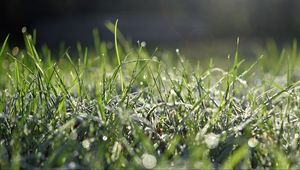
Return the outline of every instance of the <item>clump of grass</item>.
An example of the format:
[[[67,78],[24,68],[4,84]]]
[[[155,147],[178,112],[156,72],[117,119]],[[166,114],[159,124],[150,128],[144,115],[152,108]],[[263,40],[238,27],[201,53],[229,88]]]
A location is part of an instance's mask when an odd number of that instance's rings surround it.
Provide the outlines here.
[[[1,81],[0,102],[0,169],[64,168],[71,169],[91,168],[98,169],[182,168],[187,169],[219,168],[229,169],[272,168],[276,169],[299,168],[299,105],[299,77],[297,63],[298,52],[295,44],[279,56],[290,60],[279,59],[288,62],[277,65],[269,66],[266,59],[272,56],[259,57],[256,62],[249,66],[242,61],[237,50],[233,61],[226,61],[229,67],[224,69],[213,66],[213,62],[206,70],[189,62],[177,49],[172,62],[160,56],[159,51],[149,52],[144,45],[135,46],[123,39],[118,41],[117,24],[107,24],[110,29],[114,28],[115,38],[115,51],[106,48],[106,42],[100,41],[97,31],[93,31],[95,38],[95,52],[88,52],[87,47],[84,51],[79,43],[77,55],[65,50],[64,57],[54,60],[49,49],[45,47],[40,51],[36,49],[34,43],[35,36],[25,33],[25,48],[13,56],[6,39],[1,47],[0,58],[1,63],[0,72]],[[113,62],[117,58],[117,65]]]

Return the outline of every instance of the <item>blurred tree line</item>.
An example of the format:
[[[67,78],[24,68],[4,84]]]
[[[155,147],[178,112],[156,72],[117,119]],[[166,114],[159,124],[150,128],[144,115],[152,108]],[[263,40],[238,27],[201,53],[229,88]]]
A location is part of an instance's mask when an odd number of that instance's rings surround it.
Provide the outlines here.
[[[110,0],[106,1],[98,0],[10,0],[2,0],[1,5],[1,16],[2,25],[0,29],[1,41],[6,34],[10,33],[14,34],[19,33],[22,26],[26,25],[33,28],[38,21],[56,20],[65,17],[71,16],[96,15],[100,16],[105,15],[120,15],[124,14],[141,15],[152,15],[168,17],[179,20],[187,17],[191,18],[196,22],[200,22],[205,23],[212,34],[217,37],[222,37],[233,36],[240,34],[251,36],[274,37],[282,38],[291,37],[299,37],[300,29],[300,1],[296,0],[269,0],[265,1],[257,0],[231,0],[221,1],[215,0],[209,1],[187,0]]]

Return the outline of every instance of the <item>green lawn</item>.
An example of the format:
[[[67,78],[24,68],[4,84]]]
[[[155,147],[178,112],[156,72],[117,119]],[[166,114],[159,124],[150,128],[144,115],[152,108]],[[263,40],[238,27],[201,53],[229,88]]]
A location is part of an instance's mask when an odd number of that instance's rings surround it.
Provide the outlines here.
[[[224,59],[221,68],[214,66],[214,62],[204,63],[186,58],[177,50],[170,52],[159,49],[148,51],[145,42],[131,43],[125,40],[113,23],[106,26],[115,34],[114,49],[107,48],[107,43],[100,40],[97,31],[93,31],[95,48],[91,51],[79,44],[76,49],[66,49],[57,56],[45,46],[39,50],[35,48],[35,34],[24,33],[24,49],[12,48],[4,41],[0,54],[0,169],[64,168],[71,169],[150,169],[154,168],[183,169],[234,169],[266,168],[275,169],[299,169],[300,97],[299,55],[296,41],[289,47],[279,51],[273,43],[267,46],[264,54],[257,57],[256,62],[249,62],[242,59],[238,52],[238,42],[235,54]]]

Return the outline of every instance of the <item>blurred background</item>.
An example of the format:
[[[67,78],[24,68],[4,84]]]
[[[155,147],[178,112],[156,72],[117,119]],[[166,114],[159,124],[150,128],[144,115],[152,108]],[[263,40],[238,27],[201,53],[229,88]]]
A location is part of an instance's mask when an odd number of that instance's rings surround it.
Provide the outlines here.
[[[180,48],[189,55],[211,55],[214,53],[222,55],[236,47],[236,38],[240,37],[241,49],[245,54],[254,55],[266,41],[271,39],[280,45],[291,41],[295,38],[299,38],[300,34],[300,0],[228,0],[224,1],[214,0],[207,1],[193,0],[112,0],[105,1],[101,0],[7,0],[2,0],[1,5],[1,16],[0,39],[2,42],[7,34],[11,33],[10,42],[15,45],[20,45],[22,38],[21,28],[25,26],[30,30],[37,29],[37,41],[38,45],[46,44],[52,48],[57,48],[62,41],[71,46],[75,44],[79,41],[83,44],[89,46],[93,45],[92,29],[98,27],[101,39],[108,41],[113,40],[113,35],[104,26],[105,22],[119,19],[119,27],[122,33],[134,42],[138,40],[142,41],[146,41],[149,46],[156,46],[164,48]]]

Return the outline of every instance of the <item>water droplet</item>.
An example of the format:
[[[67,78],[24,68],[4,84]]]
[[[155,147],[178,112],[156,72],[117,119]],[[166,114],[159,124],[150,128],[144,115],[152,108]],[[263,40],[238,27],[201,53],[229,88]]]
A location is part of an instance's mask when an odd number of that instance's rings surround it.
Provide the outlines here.
[[[184,63],[184,59],[182,58],[180,58],[180,62],[183,63]]]
[[[180,52],[180,50],[178,49],[176,49],[176,53],[179,54]]]
[[[90,141],[87,139],[86,139],[82,142],[82,146],[86,149],[90,149]]]
[[[256,138],[250,138],[248,141],[248,146],[252,148],[256,147],[259,142],[258,141]]]
[[[145,153],[145,154],[142,155],[142,165],[147,169],[152,169],[156,166],[157,162],[157,161],[156,157],[150,154]]]
[[[142,87],[144,85],[142,81],[141,80],[140,84]]]
[[[104,136],[102,137],[103,141],[107,141],[108,137],[106,136]]]
[[[173,89],[171,89],[170,93],[171,91],[171,95],[176,96],[177,95],[175,90]]]
[[[21,33],[26,33],[27,31],[27,27],[25,26],[23,26],[21,30],[23,32]]]
[[[74,151],[73,154],[74,156],[78,156],[79,155],[78,151]]]
[[[154,57],[153,55],[152,60],[157,62],[158,60],[158,59],[155,55]]]
[[[19,52],[19,48],[17,46],[12,49],[12,54],[13,56],[17,56]]]
[[[147,75],[143,75],[143,79],[147,79]]]
[[[172,160],[171,165],[172,168],[173,166],[174,168],[175,164]]]
[[[219,135],[212,133],[208,133],[210,134],[205,135],[205,142],[207,146],[209,149],[213,149],[217,147],[219,143],[220,137]]]
[[[141,42],[141,47],[146,47],[147,43],[144,41]]]
[[[237,45],[239,45],[240,39],[241,38],[237,37]]]
[[[75,162],[71,162],[67,165],[67,169],[75,169],[76,167],[76,163]]]
[[[245,86],[247,86],[247,81],[242,79],[238,79],[241,84]]]

